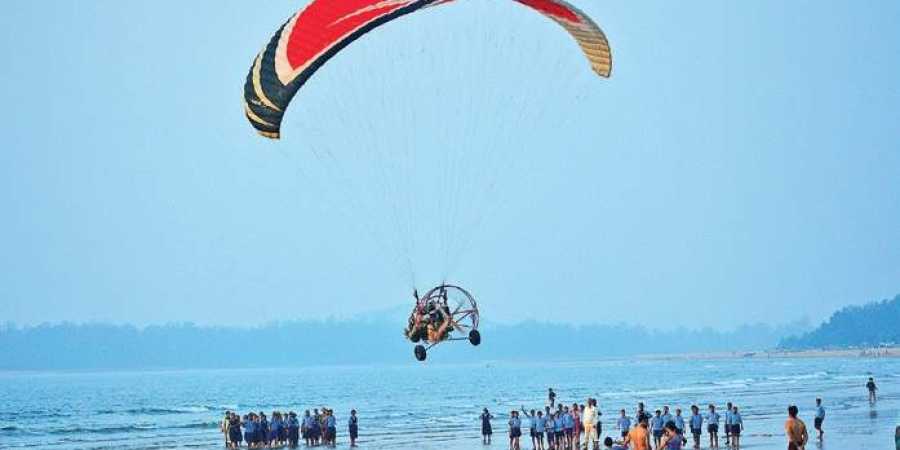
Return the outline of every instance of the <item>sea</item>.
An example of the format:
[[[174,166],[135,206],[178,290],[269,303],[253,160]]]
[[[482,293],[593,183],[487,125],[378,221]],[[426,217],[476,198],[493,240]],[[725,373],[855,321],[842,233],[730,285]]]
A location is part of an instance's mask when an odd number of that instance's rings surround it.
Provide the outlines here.
[[[506,449],[505,433],[509,410],[540,408],[546,404],[547,387],[553,387],[562,403],[584,402],[587,397],[597,398],[602,412],[603,435],[618,435],[615,424],[620,408],[633,417],[636,404],[642,400],[651,411],[664,405],[682,408],[687,415],[691,404],[724,406],[728,400],[739,406],[745,425],[742,449],[782,449],[786,447],[782,429],[788,405],[797,404],[812,433],[815,399],[821,397],[827,410],[824,442],[806,448],[894,449],[894,430],[900,423],[900,359],[851,357],[773,358],[758,355],[744,358],[650,358],[585,361],[486,362],[450,365],[430,361],[425,364],[237,370],[167,370],[83,372],[0,372],[0,449],[29,448],[54,449],[222,449],[225,443],[218,426],[224,411],[297,411],[326,407],[334,410],[338,420],[338,448],[349,447],[345,423],[351,409],[359,410],[360,449]],[[483,407],[494,414],[494,442],[489,448],[481,444],[479,416]],[[877,402],[869,404],[865,384],[869,376],[874,377],[879,388]],[[532,444],[523,438],[522,449],[530,449]]]

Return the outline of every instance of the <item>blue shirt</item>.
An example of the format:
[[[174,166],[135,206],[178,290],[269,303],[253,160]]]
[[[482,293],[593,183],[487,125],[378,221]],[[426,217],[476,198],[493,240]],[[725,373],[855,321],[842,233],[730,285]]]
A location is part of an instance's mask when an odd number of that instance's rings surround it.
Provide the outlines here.
[[[631,422],[630,418],[626,417],[620,417],[617,422],[617,426],[623,431],[625,431],[629,430],[631,426]]]
[[[564,428],[563,423],[563,419],[561,418],[557,418],[555,419],[554,420],[554,430],[558,432],[563,430]]]
[[[663,423],[664,425],[670,422],[674,421],[673,417],[671,414],[667,413],[668,414],[664,414],[660,417],[662,417]]]
[[[690,420],[691,428],[695,429],[699,429],[702,428],[703,420],[703,416],[698,413],[699,414],[696,414],[692,415]]]
[[[816,410],[816,416],[814,417],[821,419],[825,417],[825,410],[822,406],[818,406]]]
[[[726,425],[730,425],[733,424],[732,417],[733,412],[729,409],[727,409],[725,413],[725,421],[724,421]]]
[[[674,421],[677,429],[680,430],[684,430],[684,420],[682,416],[678,415],[677,415],[675,416],[674,417]]]
[[[708,412],[706,419],[709,424],[713,424],[718,425],[720,419],[720,415],[718,413],[714,412],[710,412],[709,414]]]
[[[330,428],[334,428],[336,425],[336,420],[334,416],[327,416],[325,421],[326,427]]]
[[[739,413],[732,413],[731,420],[732,418],[732,425],[742,425],[742,419]]]
[[[664,424],[661,416],[655,416],[650,419],[651,430],[655,431],[660,430],[662,429]]]
[[[520,428],[521,424],[520,418],[514,417],[509,420],[509,426],[512,428]]]
[[[251,421],[247,420],[249,421],[244,422],[244,429],[246,433],[255,433],[255,432],[257,428],[257,424],[253,421]]]
[[[571,414],[567,413],[563,415],[563,420],[564,428],[566,429],[570,429],[574,427],[574,419]]]
[[[299,422],[297,418],[295,417],[290,417],[287,422],[287,426],[290,428],[299,428]]]
[[[539,432],[543,432],[544,428],[545,430],[545,425],[546,419],[542,417],[536,417],[532,418],[532,428]]]

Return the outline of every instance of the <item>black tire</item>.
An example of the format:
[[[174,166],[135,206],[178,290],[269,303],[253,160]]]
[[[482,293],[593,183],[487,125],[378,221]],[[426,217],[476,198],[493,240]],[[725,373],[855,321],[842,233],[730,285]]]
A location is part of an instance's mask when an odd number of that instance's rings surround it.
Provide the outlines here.
[[[473,346],[478,346],[481,342],[481,338],[480,333],[476,330],[471,330],[469,333],[468,339]]]
[[[418,361],[425,361],[427,356],[426,350],[424,346],[422,345],[416,345],[414,349],[414,352],[415,356]]]

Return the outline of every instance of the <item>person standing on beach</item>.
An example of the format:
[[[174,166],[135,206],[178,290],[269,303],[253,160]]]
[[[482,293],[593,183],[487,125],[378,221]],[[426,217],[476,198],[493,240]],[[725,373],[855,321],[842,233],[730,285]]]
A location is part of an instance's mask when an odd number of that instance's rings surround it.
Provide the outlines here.
[[[491,440],[492,432],[491,421],[494,417],[490,414],[487,408],[484,408],[483,412],[480,417],[481,421],[481,431],[484,445],[491,445]]]
[[[521,407],[521,411],[524,416],[529,419],[529,429],[532,445],[532,449],[537,449],[536,440],[536,413],[534,409],[531,410],[530,414],[526,411],[523,404]]]
[[[358,419],[356,409],[352,409],[350,413],[350,417],[348,420],[348,432],[350,439],[350,447],[356,447],[356,441],[358,437]]]
[[[692,405],[691,408],[692,414],[690,420],[690,427],[694,442],[694,449],[700,449],[700,442],[702,431],[703,420],[703,416],[699,412],[699,407],[696,405]]]
[[[822,404],[822,399],[817,397],[816,402],[816,412],[814,420],[814,427],[818,434],[818,440],[822,441],[824,435],[823,424],[825,417],[825,410]]]
[[[580,446],[581,439],[580,438],[582,431],[582,421],[581,417],[580,408],[577,403],[573,403],[571,413],[573,423],[572,440],[571,448],[577,450]]]
[[[874,381],[874,377],[869,377],[868,381],[866,385],[868,392],[868,399],[871,404],[874,404],[876,401],[876,395],[877,387]]]
[[[798,409],[795,405],[788,406],[788,418],[786,421],[784,426],[787,440],[788,441],[787,450],[805,450],[805,446],[808,440],[808,433],[805,424],[802,420],[798,418]]]
[[[509,427],[509,450],[520,450],[519,444],[521,433],[521,422],[518,416],[518,411],[511,411],[510,418],[508,423]]]
[[[239,447],[242,439],[241,423],[241,419],[236,413],[232,412],[229,419],[229,439],[231,444],[231,448],[235,449]]]
[[[674,418],[670,412],[670,408],[667,405],[663,407],[662,414],[663,426],[664,426],[670,422],[674,422]]]
[[[621,437],[623,438],[627,437],[629,431],[631,427],[631,420],[626,414],[626,412],[623,408],[620,412],[620,416],[617,422],[617,427],[621,432]]]
[[[707,430],[709,434],[710,438],[710,448],[718,448],[718,425],[720,418],[719,414],[715,411],[715,405],[711,404],[709,406],[709,411],[706,417],[707,426]]]
[[[290,448],[297,448],[299,443],[300,431],[300,423],[294,411],[289,412],[289,417],[286,424],[288,432],[288,444]]]
[[[648,421],[647,417],[643,417],[634,428],[629,431],[623,442],[623,444],[632,450],[650,450],[649,442]]]
[[[732,445],[732,410],[733,406],[731,402],[726,402],[726,409],[724,413],[724,429],[726,437],[726,446]]]
[[[553,389],[554,388],[548,388],[548,401],[550,408],[551,408],[555,407],[556,395],[556,394]]]
[[[742,418],[740,414],[737,406],[735,405],[732,409],[732,432],[731,440],[733,448],[736,450],[740,449],[740,436],[743,430],[743,425]]]
[[[555,419],[553,413],[549,411],[549,407],[547,410],[548,412],[545,417],[544,425],[544,429],[547,439],[547,446],[548,450],[556,450],[555,437]]]
[[[226,448],[230,448],[230,442],[229,426],[231,415],[231,411],[226,411],[223,420],[220,425],[220,431],[224,434],[225,446]]]
[[[598,418],[596,404],[596,400],[592,398],[587,398],[587,404],[582,413],[582,423],[585,435],[584,446],[586,450],[590,450],[596,448],[598,444],[597,437],[597,431],[595,428]]]
[[[661,411],[657,409],[654,416],[650,420],[650,430],[653,436],[653,442],[654,448],[659,449],[660,444],[662,436],[664,432],[664,422],[661,415]]]

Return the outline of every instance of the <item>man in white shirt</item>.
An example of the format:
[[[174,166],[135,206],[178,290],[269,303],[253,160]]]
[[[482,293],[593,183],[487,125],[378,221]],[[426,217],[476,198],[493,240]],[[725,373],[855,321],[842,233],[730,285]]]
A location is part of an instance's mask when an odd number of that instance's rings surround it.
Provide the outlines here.
[[[592,398],[587,398],[587,405],[584,409],[582,416],[582,422],[585,435],[585,448],[589,450],[593,449],[597,444],[597,435],[595,427],[597,420],[597,415],[596,400]]]

